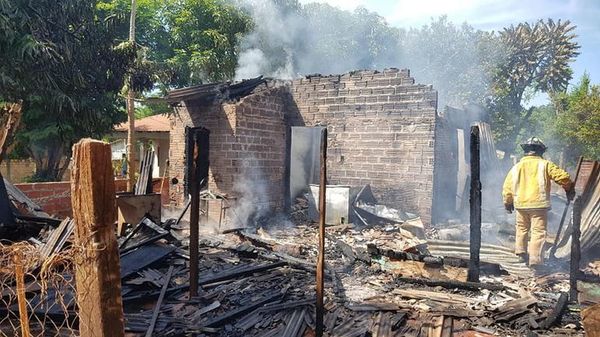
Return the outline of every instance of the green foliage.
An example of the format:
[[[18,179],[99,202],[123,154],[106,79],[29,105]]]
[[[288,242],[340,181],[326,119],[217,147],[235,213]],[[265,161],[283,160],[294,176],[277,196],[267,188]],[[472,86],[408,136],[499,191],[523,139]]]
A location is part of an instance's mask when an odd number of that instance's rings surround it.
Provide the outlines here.
[[[600,125],[600,85],[592,85],[589,76],[586,74],[581,77],[581,81],[567,93],[561,93],[553,96],[553,101],[557,111],[557,117],[555,123],[555,131],[557,135],[566,147],[566,153],[572,161],[580,154],[585,156],[591,159],[600,160]]]
[[[136,70],[132,77],[142,84],[157,83],[163,92],[171,87],[182,87],[207,82],[228,80],[233,78],[237,61],[237,47],[241,36],[251,28],[251,20],[241,10],[224,1],[217,0],[137,0],[136,45],[138,52]],[[129,17],[131,0],[113,0],[100,3],[98,8],[117,17]],[[128,24],[122,23],[118,28],[120,38],[125,41],[128,35]],[[147,91],[148,86],[139,86]],[[134,90],[140,92],[144,90]]]
[[[35,6],[25,0],[8,1],[0,0],[0,60],[0,100],[11,101],[23,99],[24,105],[21,129],[16,137],[20,145],[36,162],[38,169],[36,179],[58,179],[67,164],[61,159],[70,152],[71,144],[83,137],[98,137],[112,128],[113,124],[124,120],[124,113],[118,108],[120,100],[118,94],[123,84],[123,79],[132,61],[128,52],[114,48],[116,19],[95,10],[96,0],[66,0],[57,5],[55,1],[45,0],[36,1]]]

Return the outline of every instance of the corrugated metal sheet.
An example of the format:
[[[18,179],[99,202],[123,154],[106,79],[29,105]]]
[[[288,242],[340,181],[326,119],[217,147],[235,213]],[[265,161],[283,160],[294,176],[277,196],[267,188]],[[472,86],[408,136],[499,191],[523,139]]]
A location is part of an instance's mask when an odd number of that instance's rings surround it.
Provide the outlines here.
[[[532,276],[532,271],[523,263],[519,262],[518,258],[510,248],[482,243],[480,253],[480,260],[484,262],[493,263],[497,263],[508,272],[513,275],[526,276]],[[455,257],[469,259],[469,242],[461,241],[428,240],[427,247],[430,253],[435,256]]]

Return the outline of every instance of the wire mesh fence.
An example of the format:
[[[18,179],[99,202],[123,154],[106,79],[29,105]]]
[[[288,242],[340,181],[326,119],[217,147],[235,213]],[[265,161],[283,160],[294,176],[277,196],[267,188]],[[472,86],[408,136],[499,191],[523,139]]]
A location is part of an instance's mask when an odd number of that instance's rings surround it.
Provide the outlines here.
[[[78,319],[77,296],[74,276],[75,266],[75,257],[80,256],[74,247],[49,256],[45,258],[38,248],[27,242],[9,244],[0,244],[0,337],[29,336],[77,336]]]

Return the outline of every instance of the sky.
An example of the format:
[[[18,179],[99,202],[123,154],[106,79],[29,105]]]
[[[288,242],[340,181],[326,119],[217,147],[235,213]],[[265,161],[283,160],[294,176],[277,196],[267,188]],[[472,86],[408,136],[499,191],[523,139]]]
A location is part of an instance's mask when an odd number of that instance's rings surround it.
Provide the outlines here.
[[[301,3],[319,2],[324,3],[346,10],[354,10],[357,6],[362,6],[383,16],[391,26],[404,28],[417,27],[427,24],[433,19],[446,14],[451,21],[458,24],[466,22],[476,28],[483,30],[500,30],[505,27],[522,22],[534,22],[540,19],[552,18],[556,19],[569,20],[577,26],[575,33],[579,36],[575,39],[580,45],[580,54],[572,65],[574,71],[572,84],[577,82],[585,71],[589,74],[593,83],[600,83],[600,0],[300,0]],[[543,103],[547,98],[543,95],[533,99],[533,104]]]

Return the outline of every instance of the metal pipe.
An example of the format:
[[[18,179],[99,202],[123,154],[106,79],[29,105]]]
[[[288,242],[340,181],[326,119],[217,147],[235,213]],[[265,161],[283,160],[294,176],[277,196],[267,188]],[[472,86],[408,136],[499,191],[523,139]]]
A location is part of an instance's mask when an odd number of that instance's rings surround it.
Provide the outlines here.
[[[320,175],[319,200],[319,243],[318,241],[319,253],[317,262],[316,279],[316,337],[323,337],[324,325],[323,321],[324,317],[324,265],[325,243],[325,229],[326,207],[326,186],[327,182],[326,175],[327,145],[327,128],[324,128],[321,133]]]
[[[470,257],[467,281],[472,282],[479,282],[480,270],[481,227],[481,193],[480,170],[480,138],[479,127],[475,125],[471,126],[470,143],[471,182],[470,185]]]

